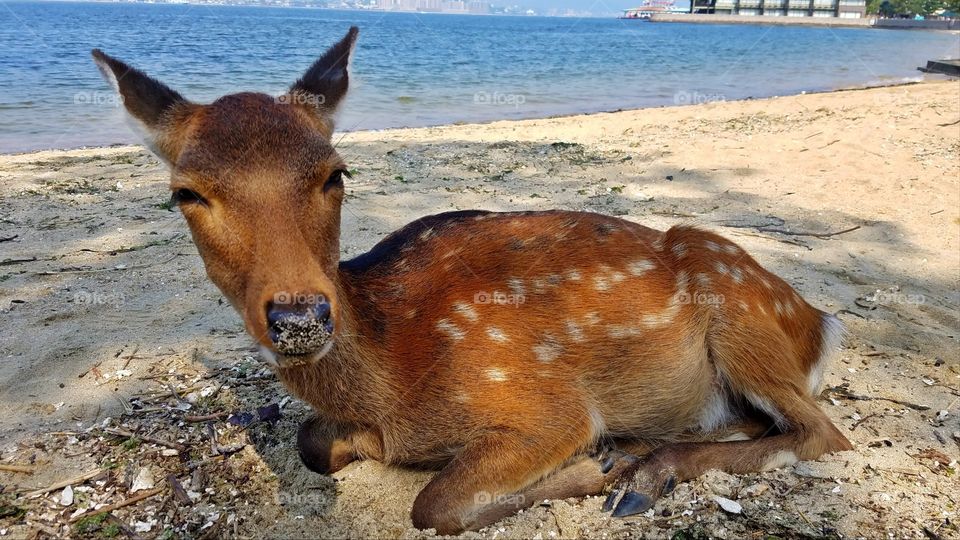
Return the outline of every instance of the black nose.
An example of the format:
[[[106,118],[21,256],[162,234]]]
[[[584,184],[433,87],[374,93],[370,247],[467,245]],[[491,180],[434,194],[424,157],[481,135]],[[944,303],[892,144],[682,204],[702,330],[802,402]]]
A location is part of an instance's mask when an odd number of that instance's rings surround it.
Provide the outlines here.
[[[330,304],[323,295],[300,295],[292,296],[279,294],[267,306],[267,319],[270,339],[281,354],[295,355],[316,352],[328,343],[334,330]]]

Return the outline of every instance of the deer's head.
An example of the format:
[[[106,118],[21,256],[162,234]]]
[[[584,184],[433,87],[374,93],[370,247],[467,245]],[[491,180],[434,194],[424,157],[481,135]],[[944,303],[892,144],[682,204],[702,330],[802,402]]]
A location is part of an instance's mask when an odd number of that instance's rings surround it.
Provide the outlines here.
[[[172,199],[184,214],[209,276],[240,313],[250,334],[259,342],[267,358],[283,365],[317,359],[327,352],[338,330],[338,300],[334,282],[338,266],[340,214],[347,168],[331,143],[334,111],[348,90],[348,66],[358,31],[354,26],[341,41],[333,46],[281,97],[251,92],[227,95],[209,104],[192,103],[162,83],[97,49],[91,52],[103,75],[118,91],[129,114],[142,128],[147,145],[170,166]]]

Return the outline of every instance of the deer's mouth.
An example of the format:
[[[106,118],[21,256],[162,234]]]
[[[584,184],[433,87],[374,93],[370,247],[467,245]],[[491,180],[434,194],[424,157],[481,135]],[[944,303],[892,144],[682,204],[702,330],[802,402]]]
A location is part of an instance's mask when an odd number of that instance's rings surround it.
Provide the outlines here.
[[[331,337],[318,349],[313,351],[302,353],[285,353],[277,351],[262,345],[260,347],[261,356],[266,363],[273,367],[282,369],[308,366],[313,364],[320,360],[332,349],[333,343],[333,338]]]

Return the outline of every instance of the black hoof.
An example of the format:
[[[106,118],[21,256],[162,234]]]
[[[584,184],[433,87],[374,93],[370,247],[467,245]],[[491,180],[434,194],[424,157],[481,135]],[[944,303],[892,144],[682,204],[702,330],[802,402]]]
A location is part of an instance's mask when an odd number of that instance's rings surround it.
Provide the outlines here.
[[[613,489],[605,501],[602,506],[602,512],[610,512],[613,508],[617,498],[619,494],[619,490]]]
[[[633,491],[627,491],[624,495],[612,513],[612,517],[624,517],[645,512],[654,506],[655,500],[649,496]]]
[[[601,462],[601,473],[606,474],[612,470],[616,460],[612,456],[608,456]]]

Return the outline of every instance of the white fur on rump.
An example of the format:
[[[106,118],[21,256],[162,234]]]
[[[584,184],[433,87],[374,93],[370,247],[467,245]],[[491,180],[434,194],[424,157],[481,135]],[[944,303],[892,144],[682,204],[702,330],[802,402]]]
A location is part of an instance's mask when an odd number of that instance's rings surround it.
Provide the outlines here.
[[[819,357],[808,375],[808,390],[813,397],[820,391],[826,367],[832,360],[840,349],[846,334],[846,330],[843,324],[837,317],[825,313],[822,318],[822,337]]]

